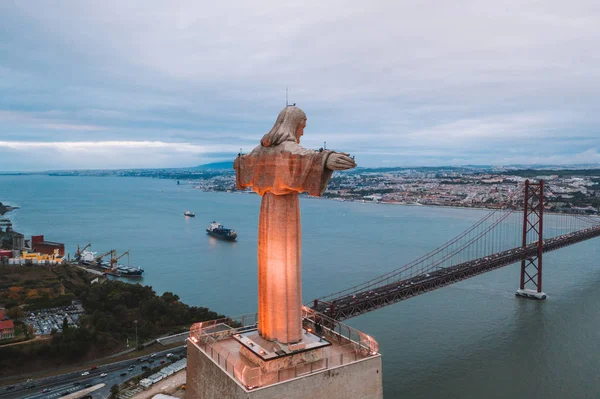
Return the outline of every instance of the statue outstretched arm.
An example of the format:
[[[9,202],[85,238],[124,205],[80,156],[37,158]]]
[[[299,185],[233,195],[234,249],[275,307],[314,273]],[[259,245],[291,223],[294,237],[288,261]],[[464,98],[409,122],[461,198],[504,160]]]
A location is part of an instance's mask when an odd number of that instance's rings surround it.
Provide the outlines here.
[[[342,153],[332,152],[327,159],[326,164],[326,168],[332,170],[345,170],[350,169],[356,167],[355,161],[346,153]]]

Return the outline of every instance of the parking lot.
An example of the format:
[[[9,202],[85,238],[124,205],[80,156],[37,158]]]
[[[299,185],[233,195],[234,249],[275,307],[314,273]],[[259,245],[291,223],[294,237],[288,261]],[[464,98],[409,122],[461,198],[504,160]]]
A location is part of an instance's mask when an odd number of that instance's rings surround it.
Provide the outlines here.
[[[57,332],[61,332],[63,327],[63,321],[66,317],[69,327],[77,327],[80,315],[85,312],[81,306],[82,305],[69,305],[69,306],[47,309],[38,310],[29,313],[24,321],[28,325],[32,326],[36,335],[49,335],[54,328]]]

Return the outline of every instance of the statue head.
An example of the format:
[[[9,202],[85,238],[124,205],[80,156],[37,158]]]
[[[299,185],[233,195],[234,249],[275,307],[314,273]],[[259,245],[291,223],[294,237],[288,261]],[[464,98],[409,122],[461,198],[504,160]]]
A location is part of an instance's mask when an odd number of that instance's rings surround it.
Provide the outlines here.
[[[306,125],[306,114],[299,108],[295,106],[286,106],[279,114],[273,127],[261,140],[261,145],[267,147],[276,146],[286,141],[292,141],[298,143],[303,133],[303,130]]]

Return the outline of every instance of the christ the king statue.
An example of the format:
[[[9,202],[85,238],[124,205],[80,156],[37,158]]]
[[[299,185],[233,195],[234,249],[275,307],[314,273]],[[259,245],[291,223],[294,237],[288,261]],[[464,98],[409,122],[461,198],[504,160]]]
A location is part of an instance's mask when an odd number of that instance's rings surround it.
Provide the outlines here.
[[[238,156],[234,162],[237,189],[250,187],[262,197],[259,220],[258,249],[258,330],[261,337],[284,344],[293,344],[302,340],[301,308],[302,304],[301,273],[301,226],[298,194],[304,192],[316,197],[322,195],[334,170],[346,170],[357,166],[348,154],[325,150],[318,151],[306,149],[299,145],[307,120],[304,112],[296,106],[286,106],[279,114],[273,127],[261,140],[260,144],[250,154]]]

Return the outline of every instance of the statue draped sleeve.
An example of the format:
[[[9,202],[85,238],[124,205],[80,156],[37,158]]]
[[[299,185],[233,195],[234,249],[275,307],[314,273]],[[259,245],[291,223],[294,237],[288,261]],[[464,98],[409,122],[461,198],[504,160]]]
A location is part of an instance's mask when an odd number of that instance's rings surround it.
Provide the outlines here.
[[[238,156],[233,164],[236,171],[236,185],[239,190],[250,187],[257,193],[262,196],[268,191],[276,195],[307,192],[311,196],[321,196],[325,190],[333,171],[325,167],[330,151],[317,151],[305,149],[295,142],[285,142],[275,147],[268,147],[258,146],[250,154]]]

